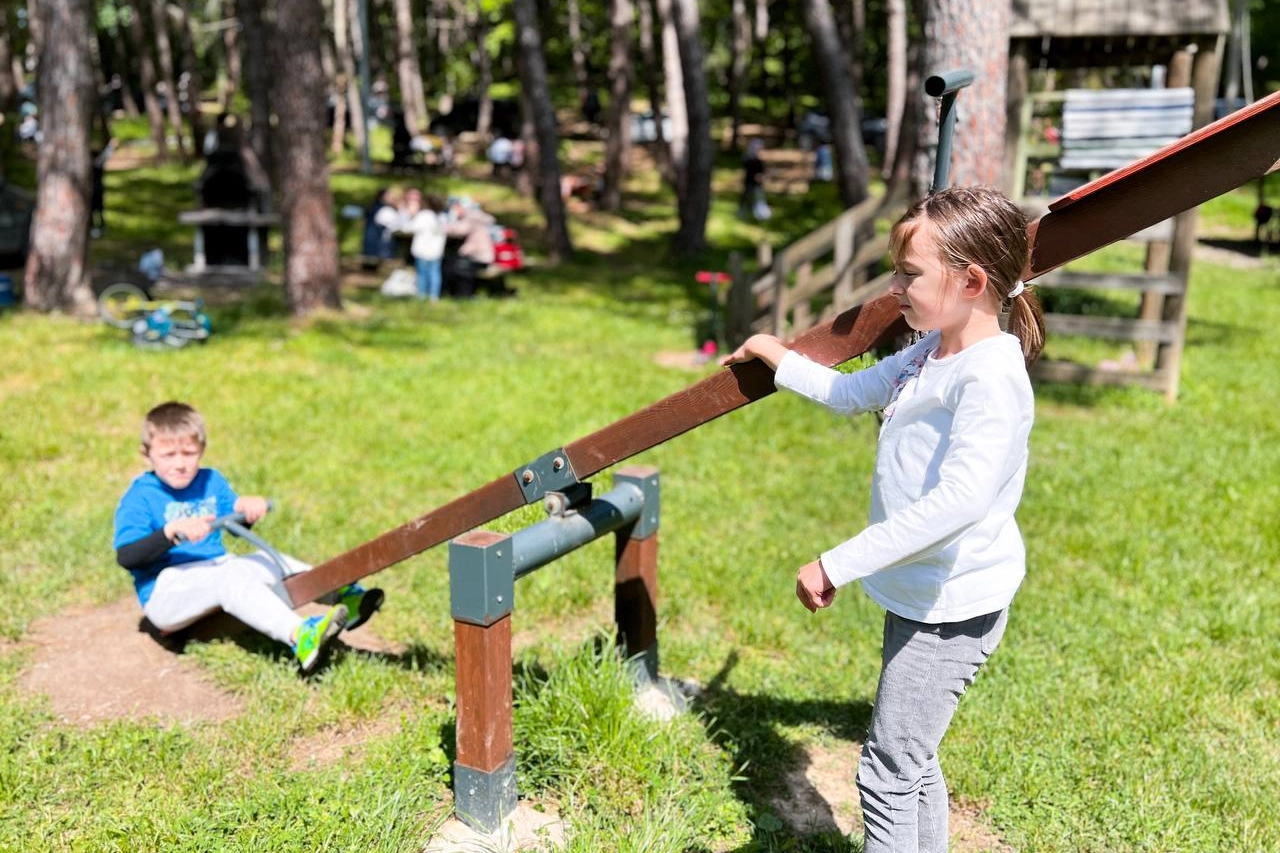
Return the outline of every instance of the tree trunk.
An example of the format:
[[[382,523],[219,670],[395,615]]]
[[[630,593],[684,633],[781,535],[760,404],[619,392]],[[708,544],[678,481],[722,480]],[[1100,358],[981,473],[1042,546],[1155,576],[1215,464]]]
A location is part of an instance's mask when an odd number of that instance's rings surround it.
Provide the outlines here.
[[[837,182],[842,202],[847,207],[852,207],[866,198],[869,179],[869,166],[861,138],[860,125],[861,101],[850,79],[828,0],[804,0],[804,20],[811,39],[814,59],[824,91],[826,107],[830,117]]]
[[[615,212],[621,208],[621,188],[629,169],[630,133],[631,67],[631,32],[634,25],[634,8],[632,0],[612,0],[611,28],[612,32],[611,56],[609,65],[610,97],[607,119],[608,135],[606,141],[605,166],[601,199],[601,207]]]
[[[159,62],[159,80],[166,95],[166,109],[168,121],[180,156],[186,158],[188,151],[186,144],[181,109],[174,72],[173,53],[169,30],[169,24],[165,0],[151,0],[150,12],[157,55]]]
[[[276,151],[272,143],[271,120],[274,94],[271,77],[271,47],[277,40],[291,41],[296,39],[298,30],[291,19],[285,16],[283,3],[277,7],[277,21],[287,21],[290,37],[286,39],[275,38],[275,25],[264,13],[260,0],[236,0],[237,11],[243,27],[244,71],[244,83],[250,107],[250,120],[246,135],[246,141],[271,186],[279,186]],[[277,73],[294,74],[287,64],[279,67]],[[313,46],[319,63],[319,40]],[[324,98],[322,93],[320,100],[322,111]],[[283,133],[279,139],[289,139]]]
[[[288,22],[289,37],[270,40],[275,47],[274,101],[278,118],[279,182],[284,240],[284,285],[286,301],[294,316],[306,316],[322,308],[341,309],[338,251],[324,140],[324,102],[328,84],[321,65],[319,45],[323,34],[324,15],[320,0],[278,0],[276,20]]]
[[[339,99],[345,106],[349,115],[349,123],[354,132],[355,144],[360,151],[365,150],[368,125],[356,58],[357,53],[365,50],[363,33],[358,20],[358,12],[355,5],[358,0],[334,0],[334,18],[335,46],[345,82],[345,95],[339,92]],[[337,139],[334,144],[341,145],[342,139]]]
[[[134,52],[131,48],[123,21],[119,21],[114,33],[115,52],[118,58],[118,66],[121,70],[120,79],[120,92],[123,111],[128,118],[138,118],[142,114],[133,92],[129,71],[133,66],[132,58]]]
[[[843,43],[842,52],[847,58],[849,75],[854,91],[859,96],[859,118],[862,114],[861,96],[865,83],[865,46],[867,42],[867,21],[865,0],[852,0],[850,28],[850,35]]]
[[[732,31],[730,76],[729,85],[731,129],[730,148],[735,151],[740,149],[741,102],[745,89],[747,63],[750,56],[751,34],[751,26],[746,7],[746,0],[732,0],[731,13],[731,25]]]
[[[885,154],[882,174],[887,180],[892,173],[895,153],[897,149],[907,95],[907,0],[887,0],[887,73]]]
[[[558,136],[554,109],[551,101],[541,37],[538,31],[536,0],[513,0],[518,48],[521,59],[522,87],[528,99],[537,136],[537,163],[525,162],[524,169],[536,169],[538,173],[538,196],[546,221],[548,254],[553,263],[568,259],[573,252],[560,191],[560,168],[558,160]]]
[[[694,256],[706,248],[705,233],[711,198],[711,183],[714,153],[712,147],[710,124],[711,119],[701,37],[697,0],[674,0],[672,11],[678,39],[679,57],[683,72],[685,106],[687,110],[688,131],[684,176],[681,183],[684,189],[679,206],[680,225],[673,243],[675,254],[684,257]]]
[[[473,22],[473,30],[476,46],[476,62],[477,66],[479,99],[476,133],[482,139],[488,139],[492,125],[493,103],[490,91],[493,79],[491,58],[486,43],[489,31],[488,14],[482,2],[477,2]]]
[[[345,147],[347,124],[346,93],[347,77],[344,71],[337,46],[339,38],[346,38],[345,5],[341,0],[334,0],[329,8],[332,18],[326,22],[333,33],[333,39],[323,41],[321,47],[323,68],[331,84],[329,94],[333,104],[332,120],[329,126],[330,133],[329,150],[332,155],[340,155]]]
[[[41,18],[40,2],[36,0],[27,0],[27,18],[29,29],[27,52],[28,57],[38,58],[43,55],[43,41],[44,25]]]
[[[172,8],[177,16],[184,64],[188,75],[188,100],[190,112],[189,119],[192,131],[193,148],[198,154],[205,132],[201,104],[203,86],[199,58],[196,51],[191,18],[183,3],[175,3]]]
[[[405,123],[411,137],[426,133],[427,125],[427,110],[414,33],[414,25],[410,0],[395,0],[394,7],[396,30],[397,68]]]
[[[666,139],[669,162],[668,180],[674,185],[679,200],[683,200],[685,175],[687,165],[688,123],[688,113],[685,99],[684,70],[681,62],[679,40],[674,19],[675,11],[673,7],[674,0],[656,0],[657,15],[662,35],[662,51],[663,83],[665,92],[666,112],[670,125],[670,132]]]
[[[156,72],[154,60],[146,34],[141,11],[142,4],[136,0],[130,10],[130,30],[133,50],[138,60],[140,77],[144,103],[152,139],[156,149],[156,159],[161,162],[167,161],[168,153],[164,117],[156,93]]]
[[[41,0],[39,6],[42,49],[37,64],[37,96],[44,137],[37,154],[37,200],[24,276],[24,305],[39,311],[61,310],[84,316],[93,315],[95,307],[87,261],[89,232],[91,161],[89,141],[95,93],[94,74],[89,47],[93,24],[91,0]]]
[[[223,84],[219,89],[219,106],[222,111],[228,111],[235,94],[239,90],[242,74],[242,69],[238,33],[238,28],[234,25],[224,27],[222,31],[225,62]],[[237,0],[221,0],[225,15],[234,19],[237,15]]]
[[[955,102],[956,122],[949,182],[953,185],[1004,185],[1003,157],[1005,141],[1005,116],[1008,46],[1011,6],[1007,3],[991,3],[984,0],[925,0],[923,72],[927,75],[957,68],[967,68],[975,74],[974,84],[960,92]],[[925,194],[932,182],[937,135],[936,121],[922,121],[920,129],[921,156],[917,158],[911,179],[919,196]],[[926,102],[923,114],[928,117],[937,115],[937,103],[922,93],[917,96]]]
[[[924,47],[916,41],[908,43],[906,50],[906,77],[904,85],[904,98],[899,135],[895,146],[891,149],[886,146],[886,161],[891,164],[886,177],[886,199],[901,194],[913,200],[920,197],[916,194],[912,179],[912,171],[917,158],[921,136],[919,128],[924,118],[922,112],[925,106],[924,100],[916,96],[923,84],[921,68]]]
[[[7,4],[0,5],[0,112],[8,112],[15,106],[18,89],[13,71],[14,66],[12,45],[10,39],[11,26],[10,13]]]
[[[664,112],[660,81],[659,62],[653,36],[655,27],[655,0],[638,0],[639,40],[645,81],[651,113],[654,119],[656,138],[652,148],[658,170],[668,182],[674,184],[674,173],[672,169],[669,145],[661,118]]]
[[[582,104],[587,96],[588,88],[591,84],[589,80],[582,34],[580,6],[578,0],[567,0],[568,32],[576,83],[578,91],[578,104]]]

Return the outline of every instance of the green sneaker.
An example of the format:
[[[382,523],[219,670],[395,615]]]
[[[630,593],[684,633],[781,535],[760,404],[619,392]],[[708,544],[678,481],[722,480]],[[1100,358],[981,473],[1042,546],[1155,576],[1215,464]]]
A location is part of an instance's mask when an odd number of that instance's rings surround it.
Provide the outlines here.
[[[324,646],[340,632],[346,623],[349,612],[344,604],[337,604],[321,615],[307,617],[299,628],[294,646],[294,652],[303,673],[310,672],[318,662]]]
[[[346,630],[352,630],[361,626],[381,607],[385,598],[384,592],[378,588],[366,589],[356,583],[351,583],[338,590],[337,595],[337,600],[347,607],[348,613],[353,615],[351,619],[346,625]]]

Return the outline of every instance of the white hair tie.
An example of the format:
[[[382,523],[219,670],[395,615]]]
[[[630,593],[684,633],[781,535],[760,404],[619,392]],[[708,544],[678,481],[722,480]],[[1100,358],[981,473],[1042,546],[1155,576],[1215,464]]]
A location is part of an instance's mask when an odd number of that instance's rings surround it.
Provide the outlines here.
[[[1013,288],[1009,292],[1005,298],[1010,301],[1023,293],[1026,287],[1023,281],[1018,280]]]

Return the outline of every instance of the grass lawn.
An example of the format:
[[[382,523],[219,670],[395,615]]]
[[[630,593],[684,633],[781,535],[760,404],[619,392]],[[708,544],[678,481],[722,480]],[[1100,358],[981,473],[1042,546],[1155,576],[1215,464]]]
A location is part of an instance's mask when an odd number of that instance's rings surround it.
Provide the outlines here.
[[[140,468],[136,430],[147,407],[171,397],[194,402],[211,424],[207,462],[278,506],[257,530],[283,550],[320,562],[691,383],[708,371],[661,366],[660,353],[691,350],[705,308],[691,272],[772,233],[734,219],[736,174],[726,163],[708,234],[718,249],[697,263],[669,264],[661,251],[674,223],[669,195],[640,181],[625,216],[583,215],[575,220],[578,260],[512,277],[519,297],[431,306],[349,287],[347,314],[293,323],[272,287],[213,309],[215,334],[205,346],[144,352],[105,325],[11,311],[0,315],[0,507],[0,579],[8,593],[0,627],[0,851],[418,850],[450,810],[455,715],[446,548],[435,548],[375,577],[390,598],[371,628],[403,649],[394,655],[342,651],[315,678],[299,679],[287,651],[256,639],[191,645],[184,657],[244,708],[228,721],[180,725],[132,717],[85,726],[59,719],[46,698],[22,689],[33,623],[73,607],[99,607],[132,594],[109,549],[114,502]],[[1027,491],[1019,514],[1030,566],[1004,643],[963,703],[942,752],[954,798],[978,811],[1001,851],[1274,851],[1280,848],[1280,525],[1280,385],[1273,377],[1280,355],[1280,263],[1265,258],[1242,267],[1201,260],[1194,267],[1180,401],[1171,407],[1151,391],[1040,385]],[[843,591],[832,609],[811,616],[793,599],[794,568],[858,529],[866,512],[877,422],[835,418],[789,395],[775,395],[636,457],[662,472],[660,643],[663,674],[703,685],[691,713],[662,724],[635,715],[625,669],[595,642],[612,622],[612,544],[598,541],[520,581],[516,589],[516,748],[521,795],[568,819],[567,851],[860,851],[861,841],[835,832],[795,834],[776,807],[780,779],[824,755],[852,753],[866,728],[878,670],[881,612],[855,588]],[[191,245],[166,223],[184,204],[186,171],[137,168],[107,178],[112,232],[94,251],[122,265],[156,243],[177,264]],[[536,245],[530,203],[497,186],[457,178],[441,188],[473,192]],[[779,244],[823,220],[834,201],[821,195],[777,200],[772,228]],[[1235,198],[1208,206],[1203,230],[1230,236],[1246,226],[1248,207]],[[348,731],[364,733],[334,757],[299,761],[300,745]],[[375,180],[345,172],[333,177],[339,205],[371,197]],[[533,506],[489,525],[510,532],[541,518]],[[112,655],[87,634],[83,655]]]

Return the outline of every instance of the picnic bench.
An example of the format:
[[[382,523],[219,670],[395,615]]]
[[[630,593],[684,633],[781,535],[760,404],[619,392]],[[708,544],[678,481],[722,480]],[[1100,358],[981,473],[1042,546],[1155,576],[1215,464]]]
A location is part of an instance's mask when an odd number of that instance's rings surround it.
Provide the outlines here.
[[[179,212],[178,220],[181,224],[195,226],[194,259],[187,271],[195,273],[204,272],[209,268],[206,249],[208,229],[235,229],[232,233],[243,231],[247,261],[243,266],[255,273],[262,269],[265,246],[265,235],[270,228],[280,226],[279,214],[245,209],[202,208],[202,209]]]

